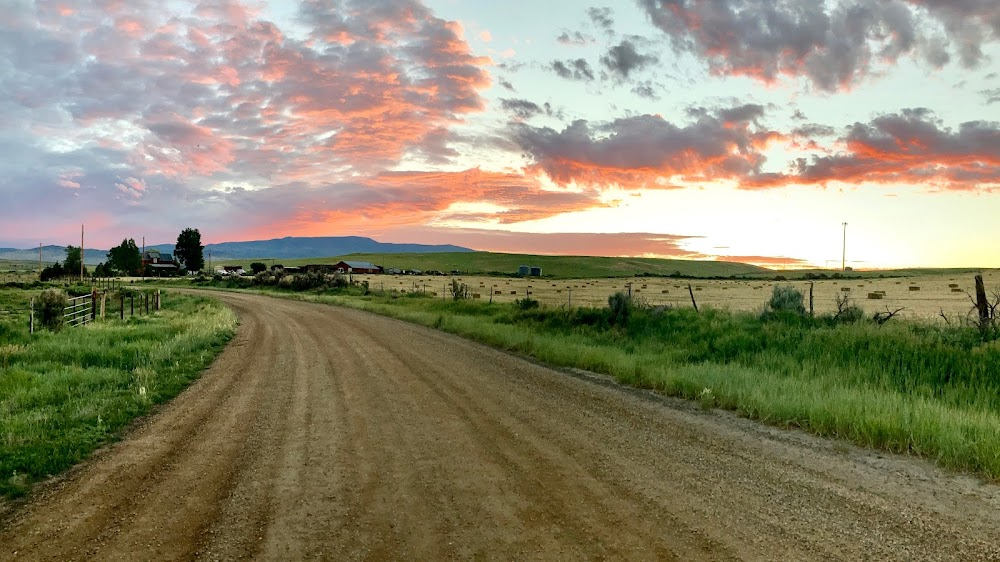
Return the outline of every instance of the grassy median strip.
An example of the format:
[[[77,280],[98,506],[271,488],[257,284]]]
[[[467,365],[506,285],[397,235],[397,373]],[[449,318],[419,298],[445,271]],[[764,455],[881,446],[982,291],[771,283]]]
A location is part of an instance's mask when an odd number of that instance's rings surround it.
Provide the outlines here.
[[[614,376],[620,382],[698,401],[707,408],[721,407],[773,425],[801,428],[820,435],[845,439],[866,447],[922,456],[949,467],[1000,479],[1000,341],[985,342],[977,330],[895,321],[879,325],[869,320],[845,323],[831,319],[784,315],[773,316],[713,310],[635,308],[627,319],[616,318],[610,308],[520,308],[516,305],[422,297],[416,294],[360,295],[354,286],[344,289],[278,293],[291,298],[347,306],[434,327],[503,349],[525,354],[552,365],[585,369]]]
[[[57,333],[42,331],[30,337],[18,324],[0,323],[0,413],[0,495],[10,497],[22,496],[33,482],[58,473],[87,457],[96,448],[118,437],[128,422],[175,396],[199,376],[235,334],[236,315],[215,300],[170,293],[165,296],[162,312],[119,320],[110,318],[82,328],[65,328]],[[26,300],[26,292],[2,291],[0,302],[19,303]]]

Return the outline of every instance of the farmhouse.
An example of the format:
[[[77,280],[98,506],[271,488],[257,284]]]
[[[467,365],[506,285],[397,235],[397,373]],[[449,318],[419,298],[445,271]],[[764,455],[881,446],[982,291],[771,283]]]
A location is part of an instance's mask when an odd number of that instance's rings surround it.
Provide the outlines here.
[[[341,261],[333,266],[335,270],[341,273],[364,274],[379,274],[383,272],[382,268],[369,262],[361,261]]]
[[[143,252],[141,263],[143,271],[148,275],[169,275],[176,274],[180,269],[180,264],[175,260],[171,254],[163,253],[156,249],[150,249]]]

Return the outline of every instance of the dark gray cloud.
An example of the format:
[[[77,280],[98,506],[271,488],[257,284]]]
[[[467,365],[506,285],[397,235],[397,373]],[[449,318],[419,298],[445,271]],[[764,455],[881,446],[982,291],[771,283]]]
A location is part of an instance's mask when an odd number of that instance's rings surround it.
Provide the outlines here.
[[[497,83],[502,87],[510,91],[516,91],[512,83],[507,80],[503,78],[498,78]]]
[[[983,62],[982,44],[1000,38],[1000,3],[989,0],[846,0],[832,4],[814,0],[790,0],[779,2],[768,0],[637,0],[654,24],[666,33],[677,51],[689,52],[705,60],[714,72],[749,76],[770,82],[786,75],[807,77],[819,90],[830,91],[848,89],[871,73],[874,65],[891,63],[908,55],[936,68],[948,63],[952,52],[956,52],[963,65],[972,66]]]
[[[616,78],[623,81],[628,79],[633,72],[638,71],[655,64],[660,61],[654,54],[645,54],[637,52],[636,45],[630,39],[624,39],[617,45],[611,47],[600,59],[601,64]]]
[[[544,113],[543,108],[534,102],[522,99],[501,99],[501,106],[503,110],[522,120],[526,120],[537,115]]]
[[[1000,102],[1000,88],[996,88],[982,91],[981,94],[985,97],[987,105]]]
[[[750,105],[733,108],[705,109],[693,111],[694,122],[680,126],[654,115],[642,115],[617,119],[608,123],[592,123],[586,120],[577,120],[562,130],[518,124],[512,127],[513,141],[533,160],[533,166],[559,183],[602,184],[617,184],[631,186],[656,186],[664,178],[680,177],[689,180],[699,180],[748,177],[757,174],[765,160],[760,149],[773,133],[752,122],[763,114],[763,107]]]
[[[813,139],[817,137],[830,137],[836,135],[837,132],[835,128],[830,126],[819,124],[806,124],[792,130],[792,134],[798,136],[810,139]]]
[[[605,7],[592,7],[587,10],[587,15],[596,26],[613,35],[615,22],[611,8]]]
[[[562,118],[562,112],[554,109],[551,104],[547,102],[541,105],[535,103],[528,100],[520,99],[509,99],[501,98],[501,108],[508,113],[520,120],[526,120],[539,115],[551,116]]]
[[[631,89],[631,92],[637,96],[649,99],[656,100],[660,98],[659,91],[662,87],[655,85],[651,81],[646,81],[634,85]]]
[[[564,30],[557,38],[557,42],[567,45],[573,45],[582,46],[596,42],[594,37],[579,31],[572,32]]]
[[[867,123],[856,123],[846,128],[837,143],[845,147],[842,152],[798,159],[792,164],[791,173],[760,182],[764,184],[815,183],[843,182],[852,184],[867,183],[887,183],[943,186],[950,189],[995,189],[1000,187],[1000,122],[976,121],[962,123],[956,130],[946,126],[927,108],[916,108],[880,116]]]
[[[581,81],[591,81],[595,79],[595,74],[591,66],[585,59],[580,58],[574,60],[562,61],[556,60],[551,63],[550,68],[558,75],[562,78]]]

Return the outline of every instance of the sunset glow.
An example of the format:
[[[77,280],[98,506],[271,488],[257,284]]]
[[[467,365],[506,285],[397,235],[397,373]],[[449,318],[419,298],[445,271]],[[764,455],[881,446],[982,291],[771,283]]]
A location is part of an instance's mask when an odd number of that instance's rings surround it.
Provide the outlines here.
[[[491,251],[716,259],[782,267],[839,267],[844,222],[849,223],[847,264],[858,268],[1000,266],[1000,3],[991,1],[903,0],[789,0],[646,0],[590,5],[570,1],[356,0],[154,2],[7,0],[0,12],[0,246],[78,243],[80,223],[87,225],[89,247],[110,247],[125,238],[171,243],[183,227],[198,227],[208,242],[333,235],[370,236],[385,242],[448,243]]]

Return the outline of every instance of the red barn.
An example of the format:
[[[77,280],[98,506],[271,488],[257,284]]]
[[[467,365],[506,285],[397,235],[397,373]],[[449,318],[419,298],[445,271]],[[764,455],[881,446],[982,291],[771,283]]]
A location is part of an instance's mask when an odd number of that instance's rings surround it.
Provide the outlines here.
[[[383,272],[381,267],[375,265],[369,262],[359,261],[342,261],[332,266],[335,270],[341,273],[360,274],[380,274]]]

